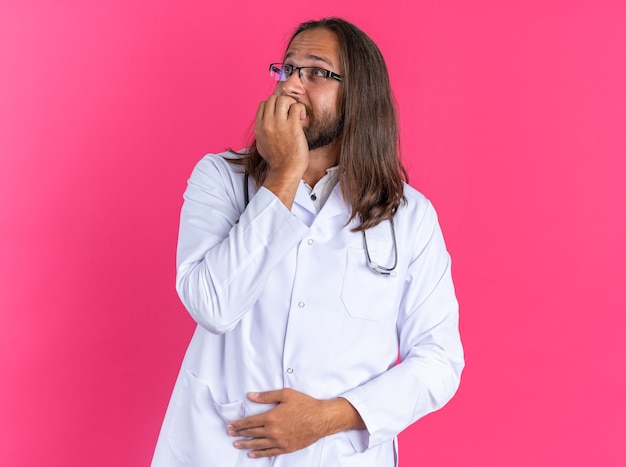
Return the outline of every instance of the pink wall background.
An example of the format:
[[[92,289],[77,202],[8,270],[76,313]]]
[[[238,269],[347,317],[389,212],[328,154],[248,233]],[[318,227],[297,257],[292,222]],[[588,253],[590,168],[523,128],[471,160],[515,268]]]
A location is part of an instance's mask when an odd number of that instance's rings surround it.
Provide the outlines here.
[[[243,145],[258,102],[271,91],[266,64],[279,58],[291,28],[303,20],[336,14],[357,23],[375,39],[387,58],[401,116],[404,154],[413,183],[435,202],[453,258],[468,363],[457,397],[442,411],[426,417],[401,435],[401,466],[626,466],[625,278],[626,250],[626,4],[619,0],[348,1],[255,2],[151,1],[5,0],[0,4],[0,429],[0,466],[148,466],[169,394],[194,325],[174,292],[174,255],[182,193],[192,167],[203,154]]]

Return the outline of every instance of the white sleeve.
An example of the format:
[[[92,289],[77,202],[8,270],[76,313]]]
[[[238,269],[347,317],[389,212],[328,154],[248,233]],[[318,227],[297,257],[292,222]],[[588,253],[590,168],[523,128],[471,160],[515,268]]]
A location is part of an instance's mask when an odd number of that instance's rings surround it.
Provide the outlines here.
[[[400,362],[378,377],[361,386],[342,394],[357,410],[366,424],[367,430],[356,430],[348,433],[355,448],[361,451],[394,438],[398,433],[423,416],[440,408],[448,402],[457,390],[464,361],[458,326],[458,307],[451,276],[451,264],[434,210],[429,203],[426,213],[419,224],[399,312],[397,323],[399,342]]]
[[[176,288],[181,300],[195,321],[212,333],[220,334],[232,329],[251,308],[260,294],[268,274],[301,240],[308,230],[307,226],[294,216],[273,193],[262,187],[250,201],[244,212],[243,189],[243,174],[233,172],[232,166],[218,155],[208,155],[198,163],[189,179],[181,215],[177,254]]]

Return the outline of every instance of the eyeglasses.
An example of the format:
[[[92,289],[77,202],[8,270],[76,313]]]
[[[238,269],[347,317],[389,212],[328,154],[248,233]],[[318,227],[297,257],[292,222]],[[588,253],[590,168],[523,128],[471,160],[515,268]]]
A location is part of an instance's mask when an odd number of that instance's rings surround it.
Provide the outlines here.
[[[342,81],[342,77],[338,74],[323,68],[315,67],[296,67],[292,65],[281,63],[272,63],[269,67],[270,75],[273,79],[279,82],[287,81],[297,69],[299,76],[303,83],[314,85],[323,85],[329,77],[333,78],[338,81]]]

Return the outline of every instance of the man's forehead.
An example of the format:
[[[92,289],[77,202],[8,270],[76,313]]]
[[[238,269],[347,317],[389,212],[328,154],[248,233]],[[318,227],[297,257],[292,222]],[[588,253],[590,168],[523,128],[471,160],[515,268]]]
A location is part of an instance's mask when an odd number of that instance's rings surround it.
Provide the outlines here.
[[[337,37],[335,33],[326,29],[318,28],[304,31],[295,36],[291,42],[285,54],[285,59],[292,58],[300,60],[320,61],[336,67],[339,63],[339,47]]]

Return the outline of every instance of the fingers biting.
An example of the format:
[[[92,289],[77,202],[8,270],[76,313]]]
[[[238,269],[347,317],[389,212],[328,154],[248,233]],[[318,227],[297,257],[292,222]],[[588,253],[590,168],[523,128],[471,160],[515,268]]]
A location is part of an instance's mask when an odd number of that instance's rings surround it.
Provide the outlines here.
[[[296,103],[295,99],[291,97],[285,96],[280,96],[275,99],[275,114],[277,117],[286,119],[288,116],[290,111],[290,107]]]

